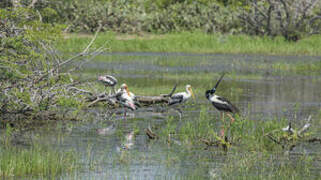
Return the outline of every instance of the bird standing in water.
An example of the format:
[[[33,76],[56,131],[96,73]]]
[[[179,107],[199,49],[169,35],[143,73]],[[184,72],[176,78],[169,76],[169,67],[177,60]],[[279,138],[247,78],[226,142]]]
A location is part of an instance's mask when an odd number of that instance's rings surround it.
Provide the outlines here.
[[[231,123],[233,123],[235,120],[232,116],[231,114],[234,114],[239,112],[238,108],[232,104],[229,100],[223,97],[216,95],[215,93],[218,86],[224,76],[224,74],[222,74],[222,75],[218,81],[213,89],[209,90],[206,91],[205,95],[206,97],[218,111],[220,111],[222,122],[224,122],[224,113],[226,113],[229,117],[231,119]],[[224,128],[222,128],[221,133],[220,133],[223,138],[224,136]]]

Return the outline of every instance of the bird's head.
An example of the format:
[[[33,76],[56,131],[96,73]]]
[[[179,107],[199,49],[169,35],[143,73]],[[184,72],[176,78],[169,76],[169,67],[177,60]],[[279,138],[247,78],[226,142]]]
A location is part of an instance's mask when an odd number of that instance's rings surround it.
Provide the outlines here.
[[[212,88],[214,89],[208,90],[206,91],[205,95],[208,100],[212,94],[213,96],[214,92],[215,94],[216,88]]]
[[[195,96],[192,90],[192,89],[191,85],[186,85],[186,91],[190,93],[192,96],[194,100],[195,98]]]
[[[98,81],[103,81],[104,80],[104,76],[98,76]]]
[[[130,95],[127,84],[123,83],[121,86],[121,89],[126,91],[128,95]]]

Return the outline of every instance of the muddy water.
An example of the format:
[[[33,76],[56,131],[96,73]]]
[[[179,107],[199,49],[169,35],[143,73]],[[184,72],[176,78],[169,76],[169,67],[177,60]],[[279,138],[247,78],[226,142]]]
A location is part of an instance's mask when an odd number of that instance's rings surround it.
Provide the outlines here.
[[[195,90],[197,98],[196,102],[188,103],[183,109],[182,123],[189,121],[197,121],[201,106],[207,106],[207,111],[213,116],[220,115],[207,101],[204,96],[204,91],[215,84],[215,77],[202,81],[202,77],[209,73],[229,72],[235,76],[227,76],[221,84],[217,93],[228,97],[234,104],[240,108],[243,115],[248,115],[254,120],[266,120],[273,118],[287,118],[294,119],[298,124],[309,115],[320,118],[321,104],[321,74],[308,75],[304,72],[298,73],[276,67],[275,64],[282,63],[293,65],[297,63],[314,63],[320,61],[321,57],[287,57],[265,56],[227,55],[202,55],[171,53],[111,53],[87,64],[82,73],[87,74],[81,78],[94,81],[98,74],[111,74],[116,76],[120,82],[125,82],[134,88],[149,87],[161,88],[169,84],[169,90],[176,83],[180,84],[179,91],[183,90],[185,84],[192,84]],[[226,165],[226,156],[242,156],[238,154],[226,154],[219,150],[207,150],[202,147],[182,148],[180,142],[170,144],[160,141],[149,141],[144,131],[149,125],[153,127],[164,126],[169,119],[178,120],[179,117],[175,111],[162,107],[155,108],[142,108],[135,112],[129,112],[126,119],[123,118],[121,108],[112,119],[103,116],[104,108],[89,110],[88,115],[101,114],[93,119],[82,123],[71,123],[61,125],[61,131],[54,130],[49,132],[44,132],[43,140],[59,149],[73,149],[79,154],[83,168],[79,171],[72,175],[63,175],[60,179],[183,179],[196,177],[206,179],[212,176],[219,177],[220,168]],[[313,154],[315,166],[310,171],[320,177],[321,163],[320,153],[321,145],[302,145],[294,150],[293,153],[308,153]],[[129,150],[122,150],[123,136],[133,130],[136,130],[137,134],[133,148]],[[99,135],[96,130],[110,126],[115,123],[115,131],[107,135]],[[181,73],[194,74],[190,77],[179,76]],[[317,136],[321,136],[320,131]]]

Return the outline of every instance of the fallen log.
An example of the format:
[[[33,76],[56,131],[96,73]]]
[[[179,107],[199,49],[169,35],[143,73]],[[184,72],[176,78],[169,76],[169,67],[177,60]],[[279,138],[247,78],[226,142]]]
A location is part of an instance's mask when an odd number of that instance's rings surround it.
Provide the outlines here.
[[[155,104],[166,104],[168,103],[170,98],[175,91],[177,85],[175,85],[171,92],[168,94],[162,94],[158,96],[136,96],[136,101],[140,104],[146,106],[152,105]],[[118,95],[116,94],[110,95],[106,95],[106,93],[100,93],[100,94],[93,96],[91,96],[87,98],[89,102],[88,107],[89,107],[99,102],[106,101],[112,105],[116,105],[117,104],[117,100],[114,98]],[[81,92],[86,92],[84,93],[90,94],[90,92],[89,91],[81,90]]]
[[[292,126],[291,122],[289,122],[288,126],[280,130],[288,134],[285,136],[277,136],[272,134],[278,131],[273,131],[269,133],[268,133],[264,135],[270,139],[270,140],[279,145],[282,146],[282,149],[287,149],[290,151],[291,151],[295,148],[298,143],[302,142],[306,142],[310,143],[319,142],[321,143],[321,139],[319,138],[312,138],[306,139],[305,134],[311,126],[311,122],[310,124],[311,118],[311,114],[307,119],[304,125],[299,130],[295,130]]]
[[[169,98],[168,97],[160,96],[136,96],[136,100],[141,104],[148,105],[154,104],[167,103],[169,102]]]

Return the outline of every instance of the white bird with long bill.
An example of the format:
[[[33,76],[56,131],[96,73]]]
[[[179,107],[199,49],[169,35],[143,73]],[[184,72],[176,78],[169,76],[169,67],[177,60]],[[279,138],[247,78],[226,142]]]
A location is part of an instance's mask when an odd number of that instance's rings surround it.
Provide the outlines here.
[[[195,97],[193,93],[191,85],[186,85],[186,92],[181,92],[173,94],[170,98],[168,105],[172,106],[170,105],[180,104],[185,102],[192,97],[193,97],[194,100],[195,98]]]

